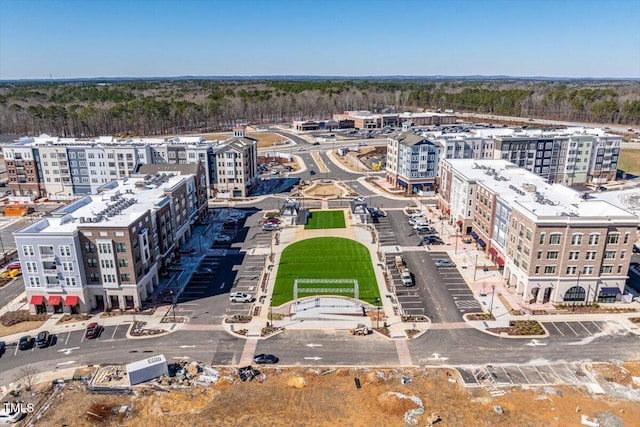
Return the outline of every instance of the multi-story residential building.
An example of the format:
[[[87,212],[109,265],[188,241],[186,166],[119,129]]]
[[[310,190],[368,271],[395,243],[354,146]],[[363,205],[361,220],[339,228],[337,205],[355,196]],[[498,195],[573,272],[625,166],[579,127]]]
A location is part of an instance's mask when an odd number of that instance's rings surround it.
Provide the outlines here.
[[[217,176],[216,177],[216,188],[220,197],[246,197],[257,182],[258,173],[257,166],[257,140],[246,136],[244,127],[237,127],[234,131],[234,137],[225,141],[224,144],[219,147],[214,151]]]
[[[405,188],[407,194],[423,190],[433,189],[436,180],[440,158],[441,147],[424,137],[411,132],[403,132],[388,139],[387,151],[386,180],[393,185]]]
[[[449,222],[457,226],[459,232],[468,234],[475,239],[478,248],[485,251],[525,302],[579,303],[597,301],[610,301],[623,293],[639,220],[636,215],[602,200],[593,198],[560,184],[550,184],[542,178],[505,160],[444,159],[441,165],[441,190],[438,201]]]
[[[198,165],[149,165],[145,171],[152,172],[154,167],[159,171],[154,175],[140,175],[110,182],[99,189],[99,194],[85,196],[16,232],[15,237],[19,257],[22,264],[26,294],[32,312],[86,312],[96,309],[139,309],[159,283],[159,273],[174,258],[179,247],[190,235],[195,222],[207,212],[205,168]],[[193,173],[181,174],[189,167]]]
[[[132,175],[140,164],[203,164],[206,171],[207,187],[212,197],[218,191],[237,190],[244,196],[257,180],[257,147],[256,140],[244,136],[244,130],[240,128],[241,137],[236,136],[224,142],[206,141],[201,137],[187,137],[128,139],[119,139],[105,136],[88,140],[51,137],[46,135],[30,138],[24,138],[3,147],[10,189],[15,200],[28,201],[43,197],[58,200],[70,200],[82,195],[94,193],[106,183]],[[217,185],[219,175],[216,169],[216,153],[228,149],[238,157],[232,165],[245,169],[233,170],[233,175],[228,175],[230,168],[225,166],[223,188]]]
[[[592,182],[597,184],[615,180],[621,140],[620,136],[609,134],[600,129],[572,128],[553,130],[510,128],[499,128],[487,129],[483,128],[457,133],[448,133],[429,131],[423,133],[430,141],[443,147],[443,158],[480,159],[500,159],[507,160],[542,177],[550,182],[555,182],[569,185]]]

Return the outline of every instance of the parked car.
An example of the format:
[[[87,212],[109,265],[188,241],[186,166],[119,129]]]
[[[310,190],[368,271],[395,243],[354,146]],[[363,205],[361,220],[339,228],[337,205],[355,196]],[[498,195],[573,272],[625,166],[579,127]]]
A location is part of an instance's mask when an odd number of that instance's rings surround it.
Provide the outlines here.
[[[22,269],[21,268],[21,262],[17,261],[19,262],[14,262],[7,265],[6,268],[8,270]]]
[[[35,341],[35,344],[37,348],[45,348],[49,346],[51,341],[51,336],[49,332],[47,331],[42,331],[38,333],[38,334]]]
[[[417,218],[424,217],[424,214],[421,212],[413,212],[408,215],[411,218]]]
[[[279,362],[279,360],[276,356],[268,354],[257,354],[253,359],[255,364],[275,364]]]
[[[6,343],[4,341],[0,341],[0,357],[2,356],[5,351],[6,347]]]
[[[229,299],[232,302],[252,302],[254,301],[254,297],[250,294],[248,294],[240,292],[235,292],[230,294]]]
[[[237,222],[234,220],[228,220],[223,223],[223,228],[227,228],[227,229],[231,228],[235,228],[237,226]]]
[[[640,247],[638,247],[638,246],[634,244],[633,249],[633,253],[640,253]]]
[[[435,236],[425,236],[423,239],[424,242],[429,245],[439,245],[443,244],[443,241],[439,238]]]
[[[275,217],[270,217],[265,220],[263,224],[271,223],[272,224],[280,224],[281,220]]]
[[[6,409],[3,406],[0,410],[0,424],[14,424],[18,422],[27,415],[20,411],[14,411]]]
[[[310,170],[309,173],[310,175],[314,175],[317,173],[313,170]]]
[[[218,235],[215,239],[215,241],[220,242],[228,242],[232,240],[230,236],[226,235]]]
[[[275,224],[269,223],[265,223],[267,224],[263,224],[262,229],[264,231],[274,231],[278,229],[278,226]]]
[[[98,338],[100,335],[103,329],[103,327],[97,323],[93,322],[88,325],[87,326],[85,333],[85,338],[87,339],[91,339]]]
[[[435,264],[437,268],[446,267],[456,267],[456,264],[449,260],[443,259],[439,259],[435,261]]]
[[[32,348],[33,348],[34,340],[30,335],[27,335],[20,338],[18,345],[19,350],[28,350]]]

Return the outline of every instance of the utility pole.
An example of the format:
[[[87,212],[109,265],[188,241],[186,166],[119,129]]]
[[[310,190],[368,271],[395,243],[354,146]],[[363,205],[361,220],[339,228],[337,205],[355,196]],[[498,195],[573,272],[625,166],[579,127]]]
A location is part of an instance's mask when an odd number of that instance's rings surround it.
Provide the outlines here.
[[[489,320],[491,320],[492,316],[493,303],[494,299],[495,288],[495,284],[492,284],[492,294],[490,308],[490,315]]]
[[[475,282],[476,278],[477,266],[478,254],[475,255],[474,273],[473,279]]]

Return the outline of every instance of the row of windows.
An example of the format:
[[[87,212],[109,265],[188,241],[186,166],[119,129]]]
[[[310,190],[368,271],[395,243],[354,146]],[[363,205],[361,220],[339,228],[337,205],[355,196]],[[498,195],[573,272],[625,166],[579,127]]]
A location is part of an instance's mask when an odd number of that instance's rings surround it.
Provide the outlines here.
[[[36,276],[30,276],[29,279],[29,286],[32,287],[41,287],[41,285],[40,278]],[[75,277],[68,277],[63,280],[65,281],[64,282],[66,287],[76,287],[78,284]]]
[[[546,258],[548,260],[553,260],[558,259],[559,255],[559,251],[547,251]],[[616,259],[617,251],[608,250],[604,252],[604,259]],[[585,260],[595,260],[597,255],[597,251],[587,251],[585,254]],[[568,260],[578,260],[580,255],[580,251],[570,251]],[[537,251],[537,259],[542,259],[543,255],[543,251]],[[620,259],[624,259],[627,251],[621,251]]]
[[[71,246],[67,245],[60,245],[58,248],[59,255],[63,257],[67,257],[71,256]],[[22,245],[22,254],[25,256],[35,256],[34,246],[32,245]],[[54,246],[39,246],[39,251],[41,255],[54,255]]]
[[[620,240],[620,233],[616,232],[608,233],[606,243],[609,244],[618,244]],[[549,237],[548,243],[552,245],[560,245],[562,233],[551,233]],[[583,244],[584,234],[578,233],[574,233],[571,240],[571,244],[575,246]],[[587,245],[598,245],[600,238],[600,233],[591,233],[588,238]],[[539,244],[546,244],[546,233],[541,233],[539,236]],[[623,244],[628,244],[630,233],[624,233]]]
[[[544,275],[552,275],[556,274],[557,266],[544,266]],[[594,266],[584,266],[581,272],[579,272],[582,275],[594,275]],[[614,266],[610,265],[605,265],[601,267],[601,274],[612,274],[614,271]],[[566,268],[566,275],[574,275],[578,274],[578,267],[576,266],[570,266]],[[541,266],[535,266],[535,274],[539,274],[541,270]],[[623,266],[619,265],[617,268],[617,274],[621,274]]]

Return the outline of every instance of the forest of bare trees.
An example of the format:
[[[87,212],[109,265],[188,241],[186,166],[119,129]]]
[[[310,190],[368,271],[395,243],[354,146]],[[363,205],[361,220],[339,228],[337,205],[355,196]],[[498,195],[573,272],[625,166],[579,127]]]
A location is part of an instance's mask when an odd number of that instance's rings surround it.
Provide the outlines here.
[[[298,119],[325,119],[344,110],[369,110],[374,112],[389,109],[408,111],[443,109],[545,119],[636,125],[640,124],[640,81],[587,81],[471,80],[388,79],[384,80],[279,80],[239,81],[202,79],[157,81],[7,82],[0,84],[0,134],[31,135],[46,133],[59,136],[84,137],[103,135],[150,135],[199,133],[228,129],[238,123],[260,124],[289,122]]]

